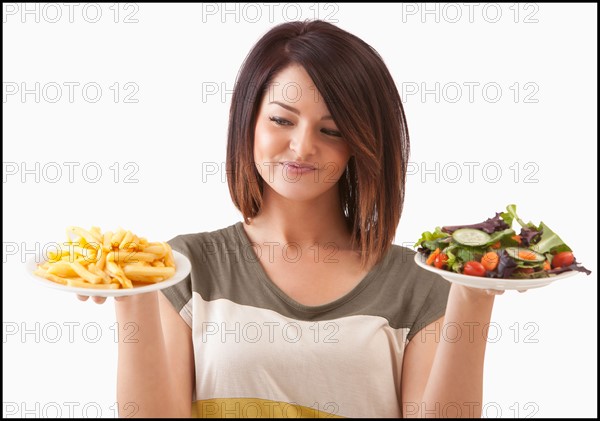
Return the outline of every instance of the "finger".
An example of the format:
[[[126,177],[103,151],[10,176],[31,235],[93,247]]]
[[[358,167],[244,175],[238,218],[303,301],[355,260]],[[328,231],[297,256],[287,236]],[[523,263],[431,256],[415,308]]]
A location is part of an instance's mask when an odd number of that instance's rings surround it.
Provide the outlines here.
[[[505,291],[504,290],[488,289],[486,291],[488,295],[500,295],[504,294]]]
[[[94,302],[98,304],[101,304],[105,302],[106,301],[106,297],[94,296],[93,299]]]
[[[81,295],[78,294],[77,297],[79,300],[84,301],[88,300],[89,296],[85,296]]]

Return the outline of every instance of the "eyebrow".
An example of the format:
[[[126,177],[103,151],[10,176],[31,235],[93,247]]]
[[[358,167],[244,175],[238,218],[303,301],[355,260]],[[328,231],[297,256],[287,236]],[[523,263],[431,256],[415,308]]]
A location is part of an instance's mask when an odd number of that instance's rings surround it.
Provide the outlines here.
[[[268,103],[271,104],[276,104],[298,115],[300,115],[300,111],[297,109],[293,107],[278,101],[272,101]],[[321,118],[321,120],[333,120],[332,116],[330,115],[326,115]]]

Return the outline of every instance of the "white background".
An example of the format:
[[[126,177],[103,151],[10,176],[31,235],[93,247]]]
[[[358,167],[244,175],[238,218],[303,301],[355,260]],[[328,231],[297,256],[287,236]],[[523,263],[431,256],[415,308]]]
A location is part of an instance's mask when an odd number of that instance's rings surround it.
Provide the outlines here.
[[[64,241],[67,225],[115,230],[118,225],[151,239],[167,240],[178,234],[219,229],[243,219],[232,204],[223,172],[207,175],[206,164],[224,165],[228,111],[236,74],[249,49],[272,25],[296,19],[324,18],[370,43],[385,60],[402,94],[411,137],[411,164],[404,212],[397,230],[396,244],[412,245],[424,230],[449,225],[480,222],[514,202],[523,220],[543,221],[562,237],[593,275],[580,275],[522,294],[512,290],[497,298],[494,306],[495,340],[488,343],[484,381],[485,417],[597,417],[597,263],[597,119],[597,6],[590,4],[427,5],[419,3],[388,5],[320,4],[228,6],[232,12],[222,15],[225,5],[149,4],[78,6],[71,11],[61,3],[56,6],[28,5],[39,13],[23,14],[23,4],[4,4],[3,45],[3,416],[115,416],[117,345],[115,341],[113,300],[100,306],[32,283],[24,271],[24,259],[47,243]],[[38,94],[21,95],[22,87],[34,91],[39,82]],[[101,87],[101,96],[94,103],[95,85]],[[68,82],[75,86],[70,100]],[[75,165],[71,180],[68,165]]]

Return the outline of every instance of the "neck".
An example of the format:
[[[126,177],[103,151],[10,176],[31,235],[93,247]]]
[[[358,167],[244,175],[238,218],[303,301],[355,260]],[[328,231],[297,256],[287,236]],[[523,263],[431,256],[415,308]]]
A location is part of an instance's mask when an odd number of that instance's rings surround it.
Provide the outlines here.
[[[291,200],[278,194],[266,184],[263,199],[263,205],[258,215],[252,219],[250,225],[245,225],[249,231],[253,231],[258,237],[264,238],[264,241],[271,241],[283,244],[296,243],[302,247],[309,247],[317,244],[322,247],[332,242],[340,249],[348,249],[351,234],[348,230],[340,202],[337,188],[332,188],[325,194],[314,199],[303,201]]]

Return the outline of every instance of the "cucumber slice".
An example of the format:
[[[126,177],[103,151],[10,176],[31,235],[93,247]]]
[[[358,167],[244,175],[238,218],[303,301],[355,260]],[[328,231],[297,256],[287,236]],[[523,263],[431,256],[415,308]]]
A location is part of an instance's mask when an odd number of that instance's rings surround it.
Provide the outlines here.
[[[520,247],[510,247],[505,249],[509,256],[515,259],[523,262],[536,263],[540,263],[546,261],[546,256],[529,249]],[[519,252],[524,252],[522,251],[526,251],[532,259],[526,259],[519,256]]]
[[[452,238],[457,242],[464,245],[469,246],[482,246],[490,242],[491,236],[485,232],[480,230],[468,228],[462,228],[457,230],[452,234]]]

